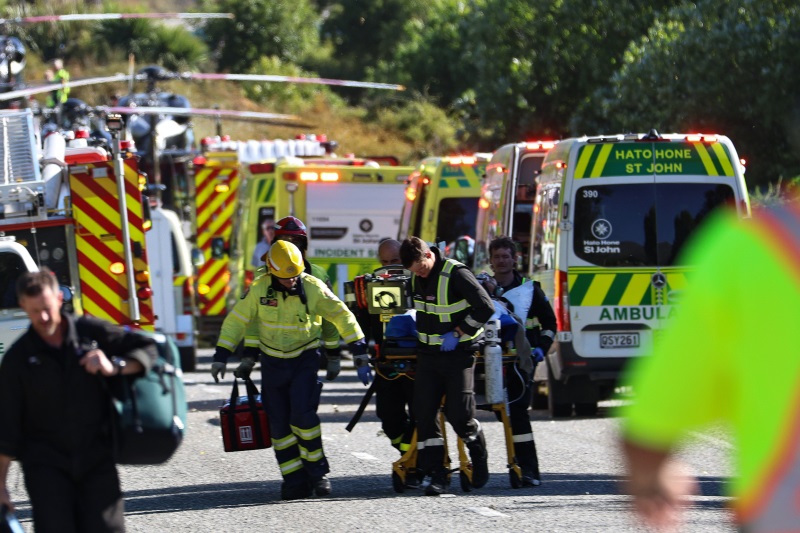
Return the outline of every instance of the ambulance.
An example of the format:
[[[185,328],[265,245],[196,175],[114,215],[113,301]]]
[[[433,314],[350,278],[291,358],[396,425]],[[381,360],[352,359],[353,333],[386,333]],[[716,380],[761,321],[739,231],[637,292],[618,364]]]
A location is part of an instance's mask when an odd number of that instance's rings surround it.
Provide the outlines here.
[[[555,310],[558,326],[556,341],[536,370],[534,379],[539,402],[545,398],[552,417],[595,415],[598,401],[609,399],[628,360],[651,352],[654,339],[679,309],[680,295],[691,280],[691,266],[680,263],[681,250],[703,220],[719,206],[732,206],[742,218],[750,215],[750,205],[744,178],[744,168],[731,141],[721,134],[663,134],[651,129],[650,133],[573,138],[558,142],[545,156],[537,184],[529,257],[529,276],[541,283]]]
[[[517,270],[527,273],[530,242],[530,230],[536,193],[536,180],[540,173],[545,155],[555,144],[554,141],[537,141],[511,143],[502,146],[493,152],[491,159],[487,165],[479,199],[474,257],[470,264],[475,272],[490,271],[489,260],[489,242],[499,236],[509,236],[520,246]]]
[[[457,240],[474,242],[481,185],[490,155],[485,153],[466,156],[430,157],[422,160],[410,176],[405,191],[397,237],[401,241],[407,237],[416,236],[427,242],[439,245],[444,242],[445,255],[455,258],[465,263],[469,263],[468,252],[455,252],[455,244]]]
[[[241,192],[234,239],[231,249],[232,286],[237,289],[231,292],[231,306],[257,275],[260,262],[253,255],[261,234],[261,225],[268,220],[277,221],[286,216],[296,216],[307,226],[309,244],[307,260],[327,270],[335,293],[344,299],[344,283],[381,266],[377,257],[378,242],[383,238],[393,238],[397,233],[404,192],[412,167],[394,166],[381,166],[374,161],[360,158],[284,158],[271,162],[255,162],[244,166],[247,177]]]

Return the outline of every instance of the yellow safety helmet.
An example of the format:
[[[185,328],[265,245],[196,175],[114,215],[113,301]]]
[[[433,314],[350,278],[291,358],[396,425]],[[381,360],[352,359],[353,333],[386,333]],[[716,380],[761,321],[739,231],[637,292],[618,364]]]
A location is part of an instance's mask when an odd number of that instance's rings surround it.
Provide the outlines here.
[[[297,246],[290,242],[281,240],[271,245],[265,261],[271,274],[279,278],[287,279],[295,277],[304,271],[305,266],[302,254]]]

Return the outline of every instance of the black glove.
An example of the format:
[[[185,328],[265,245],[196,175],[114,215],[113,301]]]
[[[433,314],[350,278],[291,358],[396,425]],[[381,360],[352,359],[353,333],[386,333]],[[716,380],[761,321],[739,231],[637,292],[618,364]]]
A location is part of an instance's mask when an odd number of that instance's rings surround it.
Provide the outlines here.
[[[231,351],[217,345],[211,367],[211,374],[217,384],[220,377],[224,379],[226,368],[226,363],[228,358],[232,353]]]
[[[234,376],[238,378],[244,379],[249,378],[252,371],[255,365],[256,361],[255,359],[244,354],[241,359],[240,363],[234,371]]]

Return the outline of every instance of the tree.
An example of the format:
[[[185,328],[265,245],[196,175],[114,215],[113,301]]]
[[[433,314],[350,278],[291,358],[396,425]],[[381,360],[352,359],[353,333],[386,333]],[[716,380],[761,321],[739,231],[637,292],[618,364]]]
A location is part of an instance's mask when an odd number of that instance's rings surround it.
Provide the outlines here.
[[[318,33],[319,17],[308,0],[223,0],[219,1],[205,0],[205,9],[212,11],[234,13],[235,20],[215,20],[209,21],[204,32],[204,39],[214,53],[217,60],[218,69],[222,71],[245,72],[262,57],[274,56],[283,61],[298,63],[313,49],[319,45],[319,37]]]
[[[596,88],[606,85],[618,69],[623,54],[632,40],[637,39],[649,28],[658,12],[681,2],[677,0],[660,0],[645,4],[631,0],[561,0],[533,3],[523,0],[475,0],[465,40],[465,53],[474,67],[476,114],[473,124],[489,129],[493,143],[525,138],[558,137],[568,134],[570,118]]]
[[[355,79],[364,79],[368,69],[375,67],[380,60],[392,57],[395,49],[413,37],[412,31],[424,23],[440,0],[341,0],[329,6],[328,15],[323,22],[321,31],[323,40],[332,46],[333,52],[330,65],[341,75]],[[326,73],[321,67],[319,72]]]
[[[573,118],[573,130],[597,132],[646,131],[653,127],[663,131],[686,131],[728,134],[748,163],[747,181],[751,187],[795,176],[800,170],[800,98],[796,89],[800,83],[800,58],[797,53],[800,42],[796,29],[800,21],[800,8],[794,2],[771,0],[705,0],[694,7],[678,7],[659,18],[646,35],[630,46],[624,57],[623,65],[607,86],[592,96],[593,110],[587,106]]]

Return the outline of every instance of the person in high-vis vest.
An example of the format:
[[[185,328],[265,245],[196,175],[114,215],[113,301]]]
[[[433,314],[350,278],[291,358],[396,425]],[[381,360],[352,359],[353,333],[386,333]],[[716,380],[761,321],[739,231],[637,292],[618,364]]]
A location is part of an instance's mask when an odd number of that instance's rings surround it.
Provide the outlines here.
[[[509,413],[516,457],[522,471],[521,486],[539,486],[541,482],[539,463],[528,408],[531,404],[532,388],[532,379],[536,364],[542,360],[554,341],[557,324],[554,312],[545,294],[537,282],[529,281],[516,271],[517,246],[510,237],[501,236],[494,239],[489,244],[489,262],[492,269],[493,277],[484,282],[484,286],[491,296],[524,304],[527,312],[522,309],[512,309],[516,314],[523,313],[519,318],[525,321],[525,335],[533,351],[523,354],[518,352],[518,362],[516,367],[506,372],[506,383],[508,398]],[[521,302],[512,297],[514,289],[530,289],[524,293],[527,301]],[[523,287],[527,282],[529,287]]]
[[[286,241],[276,241],[267,254],[268,273],[254,282],[246,296],[238,301],[224,320],[218,340],[211,371],[215,380],[224,375],[226,361],[243,338],[249,323],[257,321],[260,341],[262,392],[269,420],[272,442],[283,479],[281,499],[290,500],[330,494],[329,466],[323,451],[320,420],[317,414],[322,384],[318,379],[320,335],[323,316],[334,325],[355,356],[366,355],[367,351],[363,333],[354,316],[345,305],[322,281],[304,272],[305,265],[300,250],[293,244]]]
[[[301,220],[292,216],[287,216],[273,224],[274,241],[284,240],[290,242],[299,248],[302,254],[306,272],[324,282],[328,288],[332,288],[330,278],[326,270],[318,265],[311,264],[306,258],[308,245],[307,228]],[[335,326],[323,318],[321,333],[322,344],[325,349],[325,356],[321,358],[321,363],[325,365],[326,373],[326,379],[330,381],[335,379],[341,371],[341,351],[339,334]],[[258,325],[254,322],[248,326],[243,343],[243,349],[240,363],[234,372],[235,376],[241,378],[248,377],[260,356]],[[268,268],[265,264],[268,254],[265,252],[260,258],[264,271]],[[363,372],[359,376],[363,380]]]
[[[439,409],[444,396],[444,413],[457,435],[462,438],[469,450],[472,467],[472,484],[476,489],[484,486],[489,478],[486,443],[480,424],[475,418],[474,377],[474,345],[483,332],[483,327],[494,312],[494,305],[490,297],[466,266],[452,259],[444,259],[437,248],[432,248],[419,238],[412,237],[402,241],[400,253],[403,266],[412,272],[412,289],[418,334],[416,379],[413,402],[417,428],[418,467],[428,478],[425,494],[438,495],[448,490],[449,472],[444,465],[444,443],[438,421]]]
[[[739,221],[732,212],[717,213],[693,240],[686,256],[695,267],[680,298],[680,308],[662,336],[657,336],[654,355],[637,359],[627,382],[633,388],[634,402],[622,408],[622,446],[629,475],[625,488],[633,496],[635,511],[650,526],[671,530],[681,522],[681,501],[697,484],[673,454],[687,434],[721,420],[731,427],[735,442],[734,463],[737,475],[730,484],[736,518],[741,531],[755,533],[800,531],[800,354],[800,210],[795,203],[790,207],[775,206],[754,211],[752,220]]]
[[[61,83],[62,87],[48,94],[46,98],[46,106],[49,108],[54,108],[66,102],[69,97],[70,88],[68,84],[70,77],[68,72],[64,67],[62,59],[55,59],[53,62],[53,70],[48,69],[45,74],[47,81],[52,84]]]

